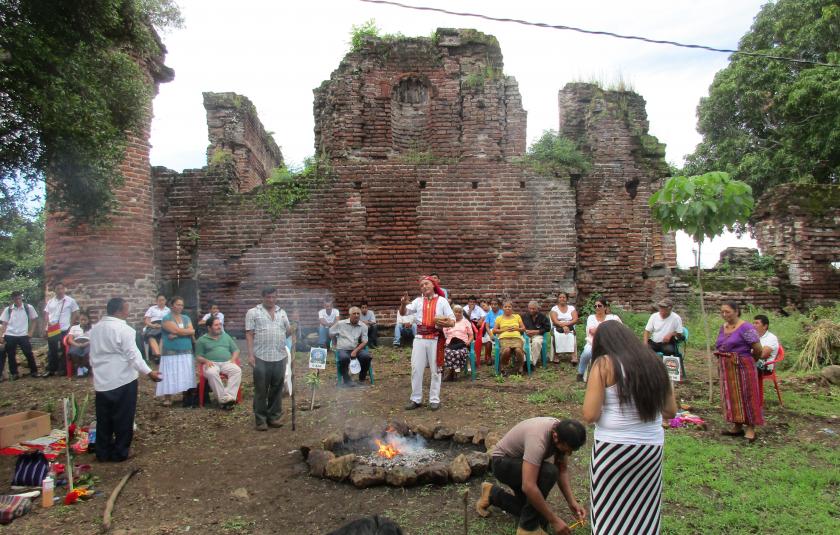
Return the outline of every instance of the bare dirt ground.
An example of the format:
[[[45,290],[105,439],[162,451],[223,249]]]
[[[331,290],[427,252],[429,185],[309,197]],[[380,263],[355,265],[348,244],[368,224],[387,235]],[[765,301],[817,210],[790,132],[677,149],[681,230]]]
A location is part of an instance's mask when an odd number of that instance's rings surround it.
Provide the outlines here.
[[[469,533],[514,533],[514,520],[499,512],[489,519],[479,519],[471,507],[483,478],[473,478],[468,484],[400,489],[385,487],[357,490],[348,484],[309,477],[298,446],[343,429],[348,422],[371,423],[399,417],[412,423],[443,424],[453,427],[484,425],[502,433],[521,419],[541,415],[579,417],[584,385],[575,382],[575,372],[567,363],[537,370],[531,378],[497,380],[489,367],[481,367],[477,381],[466,379],[442,385],[442,409],[434,413],[425,408],[409,412],[402,410],[409,394],[409,349],[382,348],[374,351],[375,387],[336,389],[334,367],[328,367],[316,396],[321,407],[312,412],[297,411],[297,431],[290,430],[289,397],[284,398],[284,428],[256,433],[250,409],[252,376],[249,368],[243,370],[245,402],[229,413],[208,406],[202,409],[164,408],[154,397],[154,383],[142,378],[131,459],[121,464],[98,464],[92,455],[81,456],[77,462],[89,462],[101,480],[96,487],[105,494],[86,502],[44,510],[37,506],[31,513],[0,529],[0,534],[87,534],[99,531],[106,498],[121,477],[135,467],[143,469],[122,491],[113,515],[114,534],[163,534],[188,533],[323,534],[359,516],[383,513],[398,521],[408,534],[464,533],[462,492],[469,489]],[[75,391],[77,398],[93,391],[90,379],[49,378],[0,383],[0,416],[28,409],[59,407],[58,399]],[[722,422],[718,407],[705,403],[706,385],[701,379],[706,370],[698,355],[690,354],[687,366],[694,380],[678,387],[678,395],[709,423],[708,431],[668,431],[706,436],[710,440],[723,440],[718,435]],[[822,441],[816,430],[826,426],[826,418],[806,418],[771,403],[768,408],[767,425],[760,430],[760,443],[785,442],[791,417],[795,416],[803,436]],[[572,458],[573,487],[582,504],[588,499],[588,476],[582,462],[589,456],[587,447]],[[296,363],[297,406],[307,406],[309,394],[303,382],[307,372],[304,354],[298,353]],[[0,494],[5,490],[14,466],[14,457],[0,457]],[[552,492],[549,501],[559,512],[568,513],[558,493]],[[807,384],[787,383],[786,390],[805,389]],[[52,409],[53,426],[59,425],[59,409]],[[244,488],[248,497],[235,497],[232,491]]]

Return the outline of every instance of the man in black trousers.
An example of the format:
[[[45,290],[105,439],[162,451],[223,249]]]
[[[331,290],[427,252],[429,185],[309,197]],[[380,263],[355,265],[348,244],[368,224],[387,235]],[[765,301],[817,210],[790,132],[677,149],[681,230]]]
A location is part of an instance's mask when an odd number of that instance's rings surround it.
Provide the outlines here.
[[[117,297],[108,300],[106,314],[90,331],[90,362],[93,371],[97,422],[96,457],[101,462],[121,462],[127,459],[132,438],[138,391],[138,372],[157,382],[162,380],[160,373],[149,368],[136,344],[136,331],[125,322],[129,312],[129,305],[124,299]]]

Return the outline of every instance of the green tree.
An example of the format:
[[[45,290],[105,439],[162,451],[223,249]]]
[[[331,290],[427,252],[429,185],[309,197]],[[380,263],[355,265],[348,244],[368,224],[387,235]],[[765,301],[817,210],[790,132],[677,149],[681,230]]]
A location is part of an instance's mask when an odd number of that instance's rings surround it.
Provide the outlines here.
[[[528,147],[527,154],[522,158],[523,162],[539,174],[549,176],[558,176],[573,169],[585,174],[591,170],[591,162],[579,149],[575,142],[559,135],[555,130],[545,130],[540,138]]]
[[[704,139],[687,159],[686,174],[694,174],[721,169],[751,185],[756,198],[777,184],[794,181],[836,184],[840,178],[840,68],[800,64],[735,54],[726,68],[718,72],[706,98],[701,99],[698,109],[698,130]],[[767,3],[757,15],[751,28],[741,39],[738,50],[836,64],[840,64],[840,4],[835,0],[780,0]]]
[[[102,220],[114,206],[113,190],[123,179],[119,168],[126,144],[126,133],[141,125],[150,94],[138,62],[158,55],[162,47],[154,29],[180,25],[180,13],[173,0],[4,0],[0,5],[0,170],[2,181],[42,182],[48,177],[50,192],[50,209],[64,210],[78,220],[94,222]]]
[[[698,176],[678,176],[669,178],[661,190],[656,192],[650,197],[649,202],[654,218],[659,221],[665,231],[683,230],[698,244],[697,265],[697,276],[707,355],[709,396],[710,402],[712,397],[713,364],[710,346],[710,338],[701,277],[700,254],[703,241],[720,235],[727,229],[731,230],[739,223],[744,224],[751,214],[754,204],[751,187],[746,183],[731,179],[726,172],[711,172]]]
[[[29,303],[36,304],[43,300],[44,274],[44,216],[41,210],[33,218],[16,211],[4,218],[0,226],[0,308],[11,302],[11,293],[16,290],[24,291],[24,300]]]

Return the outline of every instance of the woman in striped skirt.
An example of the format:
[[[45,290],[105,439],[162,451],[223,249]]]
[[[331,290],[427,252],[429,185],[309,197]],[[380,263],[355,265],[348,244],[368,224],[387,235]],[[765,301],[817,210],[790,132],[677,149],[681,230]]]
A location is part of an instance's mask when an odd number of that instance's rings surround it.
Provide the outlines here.
[[[162,318],[162,353],[159,370],[163,378],[161,382],[157,383],[156,396],[164,396],[163,406],[171,406],[171,398],[172,394],[182,393],[196,386],[195,367],[192,349],[192,340],[195,332],[189,316],[183,314],[184,302],[182,298],[178,297],[173,299],[171,312]]]
[[[618,321],[610,320],[599,325],[592,344],[593,359],[583,406],[583,420],[595,424],[590,470],[591,482],[591,525],[593,534],[657,534],[660,529],[660,517],[664,431],[661,424],[663,417],[672,418],[676,412],[676,404],[667,371],[660,358],[637,338],[631,330]]]
[[[752,323],[740,320],[740,306],[734,302],[728,302],[721,305],[720,310],[724,323],[720,330],[716,343],[716,350],[715,354],[718,358],[721,394],[726,421],[734,424],[731,429],[722,431],[722,435],[743,436],[750,443],[755,442],[755,426],[764,424],[759,380],[755,360],[761,356],[762,348],[758,333]]]

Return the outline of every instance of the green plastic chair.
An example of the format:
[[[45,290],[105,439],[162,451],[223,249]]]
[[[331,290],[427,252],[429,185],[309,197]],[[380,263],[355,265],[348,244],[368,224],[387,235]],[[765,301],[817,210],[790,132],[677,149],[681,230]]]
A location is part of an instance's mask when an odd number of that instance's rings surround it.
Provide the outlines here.
[[[531,361],[530,338],[527,334],[523,334],[524,340],[525,357],[527,373],[530,376],[532,372],[531,367]],[[494,338],[495,368],[495,374],[499,376],[501,372],[500,367],[500,344],[497,334]]]

